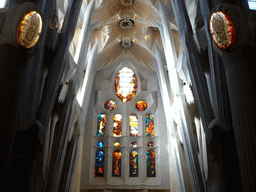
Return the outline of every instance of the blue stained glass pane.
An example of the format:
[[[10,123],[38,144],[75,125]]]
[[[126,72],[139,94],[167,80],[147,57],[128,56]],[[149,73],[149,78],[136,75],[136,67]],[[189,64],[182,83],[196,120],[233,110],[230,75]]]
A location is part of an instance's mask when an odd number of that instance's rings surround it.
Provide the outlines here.
[[[106,115],[101,113],[101,114],[98,115],[97,128],[97,136],[105,136],[106,119]]]
[[[147,173],[147,177],[153,177],[157,176],[155,174],[155,152],[151,150],[149,151],[147,151],[146,155],[146,159]]]
[[[95,171],[94,176],[97,177],[103,177],[104,173],[104,152],[100,150],[96,152],[95,167]]]
[[[97,146],[100,148],[102,148],[104,145],[102,141],[101,141],[97,143]]]

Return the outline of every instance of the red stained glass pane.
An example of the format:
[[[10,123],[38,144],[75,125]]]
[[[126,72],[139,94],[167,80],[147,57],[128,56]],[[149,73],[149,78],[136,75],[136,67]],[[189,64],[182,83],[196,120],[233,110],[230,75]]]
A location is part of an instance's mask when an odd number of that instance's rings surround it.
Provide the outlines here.
[[[138,101],[136,104],[136,108],[140,111],[144,111],[147,107],[147,103],[144,101]]]
[[[138,177],[138,152],[136,151],[131,151],[130,154],[130,177]]]
[[[121,151],[114,151],[113,154],[113,163],[112,176],[115,177],[121,177]]]
[[[109,110],[107,111],[112,111],[116,108],[116,104],[113,100],[110,100],[106,101],[104,105],[105,109]]]

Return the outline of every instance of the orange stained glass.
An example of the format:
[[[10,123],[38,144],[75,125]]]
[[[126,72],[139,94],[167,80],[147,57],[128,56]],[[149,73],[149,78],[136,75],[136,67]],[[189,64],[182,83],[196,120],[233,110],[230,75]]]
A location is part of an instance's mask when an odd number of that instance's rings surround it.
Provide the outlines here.
[[[121,175],[121,151],[114,151],[113,154],[113,163],[112,176],[115,177],[120,177]]]
[[[113,100],[110,100],[106,101],[104,105],[105,109],[109,110],[107,111],[112,111],[116,108],[116,104]]]
[[[120,147],[120,142],[115,142],[114,145],[114,147]]]
[[[138,135],[138,118],[136,114],[132,114],[131,116],[130,114],[130,120],[129,124],[130,128],[130,136],[135,137],[139,136]]]
[[[147,106],[147,103],[144,101],[138,101],[136,104],[136,108],[140,111],[142,111],[146,110]]]
[[[116,137],[121,137],[122,135],[122,115],[120,114],[115,114],[113,120],[114,118],[113,127],[113,136]]]
[[[136,93],[137,89],[137,79],[135,73],[130,68],[126,67],[123,67],[117,74],[115,80],[115,89],[117,97],[123,102],[127,102],[131,101],[134,97]]]
[[[154,136],[154,116],[149,114],[148,115],[147,114],[145,118],[146,124],[146,136]]]

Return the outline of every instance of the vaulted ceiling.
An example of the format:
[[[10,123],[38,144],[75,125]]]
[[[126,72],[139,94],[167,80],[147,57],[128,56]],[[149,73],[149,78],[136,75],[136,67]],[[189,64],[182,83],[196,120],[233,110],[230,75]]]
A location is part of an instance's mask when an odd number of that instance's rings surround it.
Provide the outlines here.
[[[156,63],[154,51],[156,45],[161,49],[163,49],[159,28],[161,24],[161,19],[158,7],[159,2],[155,0],[95,0],[95,10],[92,15],[91,20],[91,24],[94,28],[91,39],[90,45],[91,49],[98,42],[98,55],[95,62],[100,64],[98,70],[106,67],[117,60],[128,58],[135,60],[144,67],[154,71],[153,63]],[[79,21],[73,42],[74,44],[74,48],[76,48],[81,31],[82,21]],[[169,23],[172,28],[174,33],[176,43],[176,50],[179,46],[179,40],[176,26],[172,15],[172,22]],[[170,0],[162,0],[162,3],[166,6],[170,8]],[[84,0],[84,4],[88,5],[91,0]],[[128,6],[124,6],[126,2]]]

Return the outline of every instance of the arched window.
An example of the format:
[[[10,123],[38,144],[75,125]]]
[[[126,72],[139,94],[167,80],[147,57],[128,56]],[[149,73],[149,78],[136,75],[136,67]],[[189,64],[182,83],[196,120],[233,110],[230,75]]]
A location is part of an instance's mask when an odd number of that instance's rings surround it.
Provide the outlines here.
[[[147,114],[145,118],[146,124],[146,136],[154,136],[154,116],[149,114],[148,115]]]
[[[131,116],[130,114],[130,120],[129,124],[130,130],[130,136],[135,137],[139,136],[138,135],[138,118],[136,114],[132,114]]]
[[[104,151],[100,150],[99,149],[96,153],[95,164],[95,171],[94,176],[97,177],[103,177],[104,175]]]
[[[106,120],[106,115],[102,113],[98,115],[97,130],[97,136],[105,136],[105,132]]]
[[[147,177],[153,177],[157,176],[155,174],[155,152],[152,150],[148,151],[147,151],[146,155],[146,159],[147,173]]]
[[[117,97],[123,102],[127,102],[131,101],[134,97],[137,91],[137,79],[135,73],[130,68],[126,67],[123,67],[117,74],[115,80],[115,89]]]
[[[136,151],[131,151],[130,154],[130,177],[138,177],[138,152]]]
[[[120,114],[115,114],[113,118],[114,122],[113,123],[113,136],[116,137],[121,137],[122,135],[122,115]]]
[[[116,150],[116,151],[113,152],[113,163],[112,176],[115,177],[121,177],[121,151]]]

